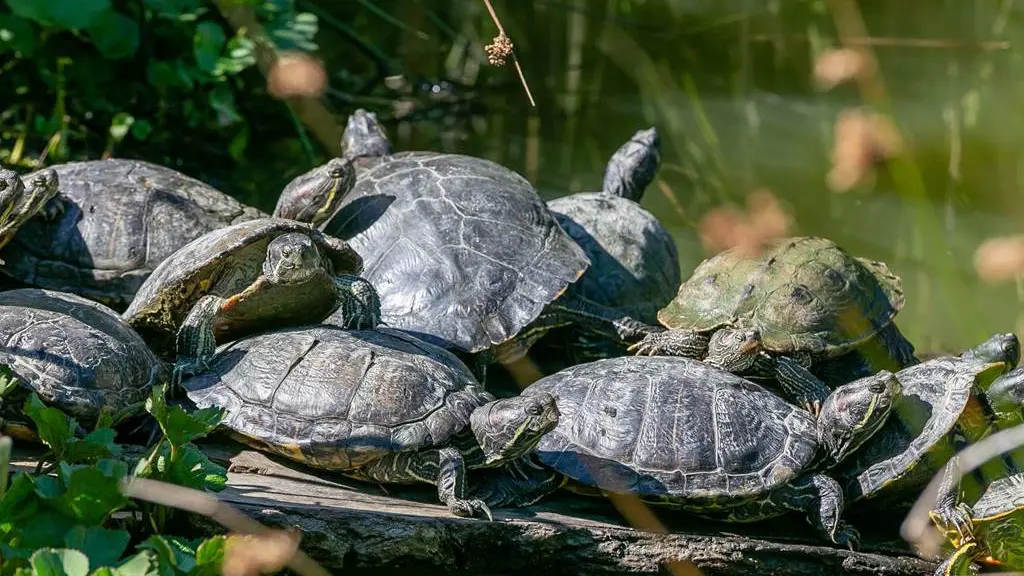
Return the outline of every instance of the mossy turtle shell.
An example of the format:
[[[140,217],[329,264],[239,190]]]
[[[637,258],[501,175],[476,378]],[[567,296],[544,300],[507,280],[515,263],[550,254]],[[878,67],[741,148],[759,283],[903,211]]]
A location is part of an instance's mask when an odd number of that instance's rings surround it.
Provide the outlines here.
[[[362,272],[362,258],[343,241],[327,237],[307,224],[287,219],[261,218],[214,230],[194,240],[163,261],[140,288],[135,298],[122,316],[162,355],[172,352],[177,331],[196,302],[204,295],[211,294],[227,297],[240,293],[260,276],[268,245],[277,237],[291,233],[301,233],[311,238],[321,254],[323,265],[329,274]],[[229,312],[218,314],[213,330],[219,342],[284,324],[298,325],[320,322],[336,309],[335,290],[330,278],[324,276],[316,282],[299,285],[268,285],[252,298],[241,302]]]
[[[230,343],[217,352],[208,370],[183,382],[190,399],[200,407],[219,406],[227,410],[222,424],[249,443],[318,468],[340,470],[356,468],[388,454],[442,445],[468,426],[471,412],[494,398],[480,387],[467,368],[451,353],[400,332],[383,327],[373,331],[348,330],[322,325],[264,333]]]
[[[122,310],[129,304],[139,287],[158,264],[182,246],[212,230],[243,221],[267,216],[262,211],[244,205],[209,185],[170,168],[137,160],[107,159],[55,165],[64,212],[54,220],[37,217],[28,220],[0,256],[6,262],[2,271],[21,282],[45,288],[75,293]]]
[[[513,338],[584,273],[590,263],[584,252],[560,227],[542,199],[526,178],[492,161],[468,156],[430,152],[404,152],[378,158],[365,158],[353,190],[344,198],[342,206],[321,228],[329,234],[348,240],[366,262],[364,277],[379,291],[383,322],[437,344],[476,353]]]
[[[42,400],[71,414],[85,423],[94,422],[103,409],[114,411],[142,402],[148,397],[150,387],[168,377],[167,367],[157,358],[138,334],[122,320],[116,312],[101,304],[73,294],[30,288],[0,292],[0,338],[6,344],[0,350],[0,364],[8,366],[22,385],[36,392]]]
[[[883,263],[853,256],[825,237],[804,237],[779,240],[765,247],[757,256],[751,257],[739,248],[730,249],[702,262],[680,287],[674,300],[658,313],[658,320],[667,328],[683,328],[704,332],[728,325],[758,328],[766,350],[783,353],[801,351],[834,356],[870,339],[889,324],[904,304],[901,280]]]
[[[707,498],[710,508],[716,498],[755,498],[797,477],[811,463],[818,446],[814,417],[763,387],[702,362],[683,357],[648,357],[626,356],[577,365],[539,380],[523,391],[524,396],[544,391],[554,395],[561,415],[556,428],[541,439],[536,452],[544,464],[585,485],[611,491],[633,493],[656,503],[678,497],[690,500]]]

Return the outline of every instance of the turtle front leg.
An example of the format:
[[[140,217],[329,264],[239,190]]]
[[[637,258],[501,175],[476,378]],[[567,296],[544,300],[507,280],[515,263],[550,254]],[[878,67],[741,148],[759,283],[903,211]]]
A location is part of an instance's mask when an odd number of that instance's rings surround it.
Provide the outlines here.
[[[534,461],[532,457],[528,455],[517,460],[513,460],[503,466],[475,471],[470,493],[472,497],[482,500],[490,507],[525,507],[534,504],[558,489],[565,483],[566,479],[563,475]]]
[[[935,525],[942,531],[946,533],[956,533],[960,542],[964,543],[974,541],[973,524],[969,507],[958,499],[959,488],[958,473],[959,467],[959,456],[953,456],[947,463],[942,472],[942,477],[936,495],[936,504],[934,509],[929,512],[930,517]]]
[[[227,300],[218,296],[210,294],[199,299],[193,307],[177,332],[176,343],[177,356],[172,375],[173,386],[178,386],[185,376],[197,374],[208,367],[208,363],[216,351],[216,341],[214,331],[214,321],[218,313]]]
[[[381,305],[379,295],[374,287],[364,278],[354,275],[343,274],[334,277],[334,282],[342,319],[340,324],[343,328],[359,330],[366,329],[374,329],[381,324]]]
[[[824,382],[818,378],[794,359],[782,356],[772,358],[766,355],[764,362],[771,367],[766,370],[769,376],[774,378],[783,392],[797,404],[804,407],[812,414],[818,416],[822,405],[831,392]]]
[[[973,560],[978,551],[978,546],[976,542],[969,542],[962,545],[936,569],[933,576],[973,576],[979,572],[974,565]]]
[[[639,342],[629,347],[627,351],[640,355],[648,355],[679,356],[702,360],[706,356],[710,339],[707,334],[686,329],[671,329],[658,332],[650,332]]]
[[[859,533],[841,518],[844,506],[844,498],[841,488],[835,480],[827,476],[819,474],[800,478],[778,489],[771,497],[771,503],[786,509],[804,512],[810,524],[832,543],[847,547],[852,550],[859,546]]]

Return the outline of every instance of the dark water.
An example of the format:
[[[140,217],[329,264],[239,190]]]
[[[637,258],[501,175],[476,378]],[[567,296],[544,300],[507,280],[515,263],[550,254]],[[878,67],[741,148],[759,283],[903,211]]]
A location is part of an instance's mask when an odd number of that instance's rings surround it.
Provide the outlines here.
[[[433,101],[420,95],[408,120],[388,123],[396,149],[439,149],[493,158],[528,177],[547,198],[599,187],[606,158],[639,127],[658,126],[665,159],[659,181],[650,187],[642,203],[672,230],[678,241],[685,276],[705,256],[693,227],[710,208],[725,203],[741,205],[749,191],[765,187],[777,196],[796,224],[793,233],[826,235],[857,254],[885,260],[903,279],[908,301],[897,322],[920,350],[966,347],[996,331],[1024,329],[1018,286],[1011,282],[989,287],[978,279],[971,261],[976,248],[987,237],[1020,231],[1024,212],[1019,202],[1022,167],[1021,53],[1016,44],[1024,32],[1022,7],[1010,1],[973,2],[928,0],[859,2],[868,37],[854,41],[873,50],[880,64],[880,73],[918,176],[898,180],[883,168],[872,183],[840,195],[825,187],[835,117],[841,109],[863,103],[855,86],[843,86],[824,94],[814,88],[810,75],[815,54],[838,43],[835,16],[824,1],[548,0],[497,3],[496,10],[513,41],[538,106],[530,107],[512,67],[494,68],[481,61],[482,48],[496,32],[482,2],[388,1],[371,3],[391,20],[376,14],[364,2],[317,3],[327,18],[333,17],[390,58],[384,73],[404,74],[406,78],[449,79],[465,87]],[[360,72],[383,67],[352,46],[352,37],[321,18],[320,42],[328,66]],[[341,116],[359,105],[391,118],[411,105],[355,98]],[[271,209],[276,191],[251,201]]]

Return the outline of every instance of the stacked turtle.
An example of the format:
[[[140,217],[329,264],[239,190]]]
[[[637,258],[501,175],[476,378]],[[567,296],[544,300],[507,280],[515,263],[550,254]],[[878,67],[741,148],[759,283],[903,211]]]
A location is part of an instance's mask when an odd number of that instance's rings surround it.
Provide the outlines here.
[[[295,178],[282,192],[272,218],[172,169],[127,159],[69,163],[21,177],[0,172],[0,271],[31,288],[0,292],[0,357],[25,388],[85,421],[139,405],[155,382],[171,379],[190,404],[226,408],[223,427],[243,442],[311,466],[374,482],[434,483],[439,500],[455,515],[490,515],[491,506],[528,506],[561,487],[627,493],[698,516],[745,523],[797,511],[831,544],[855,547],[860,537],[843,515],[849,503],[904,503],[966,443],[1023,420],[1024,379],[1006,374],[1019,362],[1020,344],[1014,334],[997,334],[967,352],[920,360],[893,320],[905,302],[900,278],[884,263],[853,256],[825,237],[779,239],[757,255],[730,249],[703,261],[684,282],[673,237],[639,202],[661,163],[657,130],[638,130],[607,162],[602,189],[545,202],[525,177],[486,159],[427,151],[394,152],[376,116],[360,109],[349,118],[343,137],[344,155]],[[553,358],[551,374],[506,399],[486,389],[486,365],[518,361],[533,350]],[[972,512],[945,501],[937,516],[949,526],[981,525],[1020,482],[995,482]],[[965,542],[950,565],[968,565],[979,544]],[[23,428],[4,411],[7,431]]]

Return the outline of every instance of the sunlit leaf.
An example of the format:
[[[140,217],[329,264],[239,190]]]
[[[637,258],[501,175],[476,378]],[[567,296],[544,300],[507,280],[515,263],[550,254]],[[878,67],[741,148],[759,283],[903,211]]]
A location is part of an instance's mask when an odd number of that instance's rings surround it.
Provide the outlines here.
[[[47,548],[36,551],[29,560],[32,567],[34,576],[87,576],[89,569],[89,559],[79,550]]]

